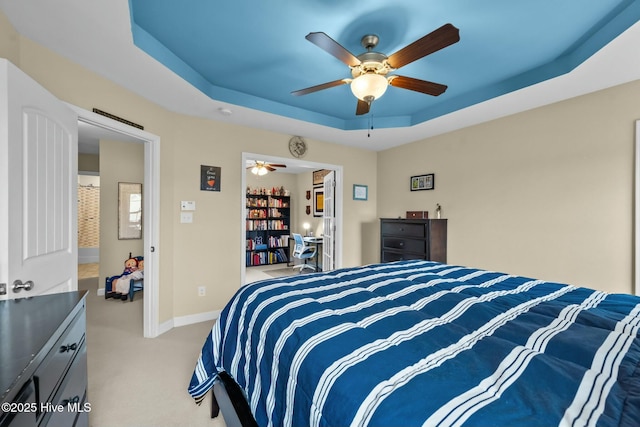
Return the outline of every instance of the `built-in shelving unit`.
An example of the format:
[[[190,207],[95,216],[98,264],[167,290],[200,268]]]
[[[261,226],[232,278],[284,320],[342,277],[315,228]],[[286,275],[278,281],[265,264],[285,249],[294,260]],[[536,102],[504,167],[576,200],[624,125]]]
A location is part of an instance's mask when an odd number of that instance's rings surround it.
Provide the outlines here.
[[[246,194],[246,266],[252,266],[285,263],[289,261],[290,205],[290,196],[270,194]]]

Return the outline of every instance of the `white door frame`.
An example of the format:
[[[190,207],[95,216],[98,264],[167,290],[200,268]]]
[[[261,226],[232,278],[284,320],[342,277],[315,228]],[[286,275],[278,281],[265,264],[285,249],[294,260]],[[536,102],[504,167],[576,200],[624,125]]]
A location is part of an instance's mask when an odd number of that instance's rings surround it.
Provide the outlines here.
[[[310,171],[321,169],[335,170],[336,187],[334,195],[335,199],[335,208],[336,216],[335,223],[337,231],[335,235],[335,269],[340,268],[342,264],[343,230],[343,166],[297,159],[277,157],[254,153],[242,152],[241,175],[241,187],[243,195],[241,198],[241,216],[240,220],[241,238],[240,242],[246,241],[246,161],[258,159],[273,163],[285,163],[292,166],[303,166],[308,167]],[[240,257],[241,267],[241,284],[245,283],[245,274],[246,254],[244,243],[241,246]]]
[[[640,296],[640,120],[635,122],[635,162],[634,185],[635,198],[634,203],[634,254],[633,258],[634,262],[633,269],[635,294]]]
[[[160,200],[159,188],[160,176],[160,137],[101,115],[94,113],[71,104],[66,104],[77,113],[79,121],[138,139],[144,143],[144,172],[143,195],[144,210],[143,214],[144,232],[145,286],[143,294],[143,337],[154,338],[160,334],[159,321],[159,288],[160,284],[159,265],[159,222]]]

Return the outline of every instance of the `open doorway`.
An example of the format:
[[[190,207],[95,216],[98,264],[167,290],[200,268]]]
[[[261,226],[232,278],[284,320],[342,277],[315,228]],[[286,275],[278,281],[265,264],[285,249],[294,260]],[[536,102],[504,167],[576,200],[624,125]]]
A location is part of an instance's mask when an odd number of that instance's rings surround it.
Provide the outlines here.
[[[98,290],[99,273],[100,227],[100,179],[99,172],[85,169],[94,169],[87,163],[94,158],[92,154],[80,151],[82,147],[79,143],[79,165],[77,189],[78,209],[78,290]]]
[[[322,180],[314,183],[314,172],[334,170],[336,176],[335,213],[336,220],[335,241],[335,269],[342,265],[342,166],[296,159],[286,158],[250,153],[243,153],[242,158],[243,171],[242,178],[242,188],[247,189],[242,198],[241,238],[243,242],[241,257],[242,273],[241,284],[286,274],[289,270],[294,274],[291,261],[292,244],[285,251],[287,259],[273,258],[274,266],[268,260],[264,266],[260,260],[254,263],[250,257],[255,256],[248,248],[256,244],[254,232],[246,230],[255,226],[254,222],[262,220],[247,220],[253,209],[246,206],[256,198],[246,193],[260,193],[262,189],[268,192],[280,189],[288,195],[285,199],[290,206],[286,223],[287,231],[282,231],[286,237],[293,233],[312,234],[317,237],[321,237],[323,233],[323,217],[317,213],[314,199],[316,190],[323,185]],[[256,161],[286,166],[276,168],[265,175],[259,176],[250,173]],[[259,243],[267,246],[267,251],[272,252],[269,248],[270,243],[261,239]],[[269,232],[265,238],[273,238]],[[269,219],[265,224],[269,228]]]
[[[142,184],[144,179],[144,141],[139,139],[79,121],[78,126],[78,288],[103,296],[105,292],[105,278],[122,274],[125,260],[133,256],[137,261],[141,260],[144,248],[143,243],[144,223],[137,221],[138,236],[120,236],[120,212],[119,187],[121,183]],[[136,300],[139,305],[138,310],[142,310],[142,295],[138,293]]]
[[[160,175],[160,156],[159,151],[160,137],[78,107],[68,104],[78,115],[79,132],[94,132],[99,140],[119,141],[127,143],[142,144],[143,148],[144,168],[142,184],[143,190],[143,237],[142,250],[145,262],[144,273],[145,288],[143,294],[143,336],[148,337],[155,337],[169,329],[170,325],[162,329],[159,323],[159,297],[158,293],[159,285],[159,249],[157,244],[159,233],[159,211],[160,201],[158,184]],[[104,258],[102,252],[99,257]]]

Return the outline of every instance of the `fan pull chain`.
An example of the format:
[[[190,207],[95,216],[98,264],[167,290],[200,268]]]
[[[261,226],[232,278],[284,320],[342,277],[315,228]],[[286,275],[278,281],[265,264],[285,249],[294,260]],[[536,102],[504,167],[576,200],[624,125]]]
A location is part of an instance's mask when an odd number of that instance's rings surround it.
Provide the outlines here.
[[[369,127],[368,132],[368,136],[369,138],[371,134],[371,130],[373,130],[374,129],[373,124],[373,115],[370,115],[369,120]]]

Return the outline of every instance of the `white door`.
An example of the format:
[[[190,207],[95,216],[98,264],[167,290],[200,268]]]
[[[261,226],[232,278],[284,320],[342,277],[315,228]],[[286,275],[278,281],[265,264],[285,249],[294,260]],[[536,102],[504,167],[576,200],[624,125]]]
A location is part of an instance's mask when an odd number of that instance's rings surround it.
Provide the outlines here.
[[[323,258],[322,267],[323,271],[329,271],[335,269],[335,234],[336,230],[335,223],[335,171],[332,171],[324,177],[324,195],[323,218]]]
[[[0,58],[0,299],[15,298],[69,291],[77,289],[77,197],[76,190],[77,168],[77,115],[65,105],[15,66],[6,60]]]

